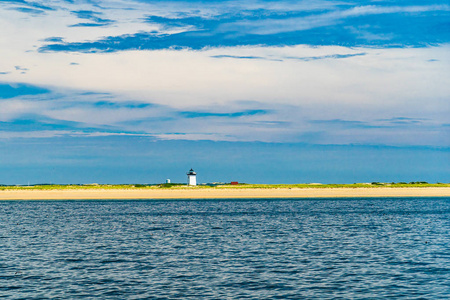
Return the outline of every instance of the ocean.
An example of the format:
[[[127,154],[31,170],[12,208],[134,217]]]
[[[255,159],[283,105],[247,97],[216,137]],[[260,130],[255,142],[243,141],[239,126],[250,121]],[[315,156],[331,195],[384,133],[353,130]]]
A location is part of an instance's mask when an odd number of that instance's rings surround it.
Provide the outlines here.
[[[0,201],[0,298],[5,299],[388,299],[450,299],[450,198],[390,198],[368,199],[347,198],[343,199],[150,200],[122,201],[115,200],[63,201]]]

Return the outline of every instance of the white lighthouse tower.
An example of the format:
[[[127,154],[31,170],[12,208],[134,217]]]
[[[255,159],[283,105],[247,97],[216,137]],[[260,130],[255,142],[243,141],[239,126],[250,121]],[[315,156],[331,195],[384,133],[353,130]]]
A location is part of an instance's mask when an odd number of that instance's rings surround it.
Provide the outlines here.
[[[189,172],[187,172],[187,181],[188,179],[187,184],[190,186],[196,186],[197,182],[196,184],[196,172],[191,168]]]

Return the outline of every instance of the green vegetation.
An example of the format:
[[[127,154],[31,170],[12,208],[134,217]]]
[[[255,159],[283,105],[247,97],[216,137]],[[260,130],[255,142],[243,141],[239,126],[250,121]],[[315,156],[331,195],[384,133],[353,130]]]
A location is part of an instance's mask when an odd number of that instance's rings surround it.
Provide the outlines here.
[[[267,188],[329,188],[369,188],[390,187],[394,188],[419,187],[450,187],[450,183],[434,183],[436,184],[414,182],[410,183],[388,183],[375,182],[371,183],[365,183],[343,184],[251,184],[227,185],[222,185],[215,188]]]
[[[187,185],[182,183],[166,183],[157,185],[159,188],[164,188],[181,187],[187,187]]]
[[[122,184],[118,185],[100,184],[74,184],[62,185],[42,184],[27,186],[10,186],[4,185],[0,186],[0,190],[65,190],[94,189],[148,189],[159,189],[163,188],[180,189],[247,189],[251,188],[266,189],[278,189],[307,188],[372,188],[389,187],[396,188],[419,187],[450,187],[450,183],[441,183],[413,182],[407,183],[403,182],[395,183],[389,183],[373,182],[371,183],[337,184],[255,184],[248,184],[242,183],[238,185],[225,184],[212,186],[206,185],[199,185],[194,187],[179,183],[151,184]]]

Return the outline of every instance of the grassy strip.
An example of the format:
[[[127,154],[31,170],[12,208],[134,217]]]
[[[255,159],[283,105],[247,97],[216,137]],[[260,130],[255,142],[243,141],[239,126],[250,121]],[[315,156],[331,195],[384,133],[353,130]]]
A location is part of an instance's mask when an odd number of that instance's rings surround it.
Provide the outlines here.
[[[3,190],[90,190],[94,189],[103,190],[112,190],[117,189],[124,190],[140,190],[173,189],[255,189],[281,189],[304,188],[319,188],[323,189],[330,188],[378,188],[382,187],[397,188],[403,188],[418,187],[422,188],[431,187],[450,187],[450,183],[437,183],[433,184],[421,182],[403,183],[384,183],[375,182],[371,183],[338,184],[245,184],[233,185],[227,184],[210,186],[208,185],[200,185],[193,187],[188,186],[184,184],[162,184],[154,185],[132,184],[109,185],[105,184],[71,185],[49,185],[45,184],[41,185],[23,186],[0,186],[0,191]]]

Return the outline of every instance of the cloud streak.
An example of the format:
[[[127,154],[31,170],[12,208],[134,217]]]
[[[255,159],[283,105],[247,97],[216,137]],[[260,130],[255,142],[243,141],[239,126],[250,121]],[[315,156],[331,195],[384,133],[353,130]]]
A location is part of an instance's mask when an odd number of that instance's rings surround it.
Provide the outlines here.
[[[370,5],[366,6],[358,6],[347,9],[311,15],[303,17],[299,17],[280,19],[272,19],[268,18],[263,20],[252,21],[244,20],[222,25],[218,30],[229,31],[244,32],[248,34],[269,35],[289,32],[304,31],[316,28],[340,24],[344,23],[346,19],[362,17],[374,15],[401,14],[417,14],[431,12],[440,12],[446,15],[450,10],[450,5],[444,5],[410,6],[395,6],[387,7],[381,6]]]
[[[184,111],[180,112],[180,115],[186,118],[209,118],[213,117],[218,118],[237,118],[246,116],[263,115],[269,113],[269,111],[265,110],[258,109],[256,110],[249,110],[238,112],[222,113],[212,112],[190,111]]]
[[[145,18],[145,22],[160,27],[157,31],[131,33],[122,35],[110,36],[91,41],[50,43],[39,48],[41,52],[112,52],[130,50],[189,49],[201,50],[210,47],[229,47],[259,45],[274,46],[296,45],[300,44],[317,45],[367,46],[378,47],[422,46],[450,41],[450,36],[446,31],[434,29],[445,25],[450,15],[450,5],[377,6],[373,5],[359,6],[349,6],[348,8],[335,8],[324,11],[296,11],[288,13],[263,9],[225,12],[221,14],[209,15],[199,12],[186,16],[165,16],[151,15]],[[77,15],[82,18],[91,20],[91,23],[81,23],[76,26],[103,26],[111,24],[113,20],[100,18],[97,13],[90,11],[77,11]],[[424,18],[428,19],[426,23],[418,22]]]
[[[0,83],[0,99],[5,99],[12,98],[25,95],[35,95],[48,93],[51,92],[47,89],[35,86],[24,84],[16,84]]]
[[[301,108],[278,104],[267,104],[255,102],[237,102],[224,106],[198,107],[194,110],[184,110],[169,106],[136,101],[120,101],[114,95],[88,92],[74,94],[49,91],[39,87],[31,87],[17,86],[11,95],[0,103],[0,138],[24,137],[33,135],[37,137],[103,135],[139,135],[163,139],[170,139],[230,141],[293,142],[299,142],[319,144],[362,144],[423,145],[443,146],[448,145],[444,137],[448,131],[447,123],[425,118],[398,116],[387,118],[345,119],[329,118],[316,118],[329,114],[323,105],[317,113],[308,108]]]
[[[72,11],[72,13],[81,19],[85,19],[91,21],[88,23],[79,23],[68,26],[71,27],[89,27],[106,26],[110,25],[116,22],[110,19],[99,18],[102,14],[98,12],[85,10],[80,10],[78,11]]]

